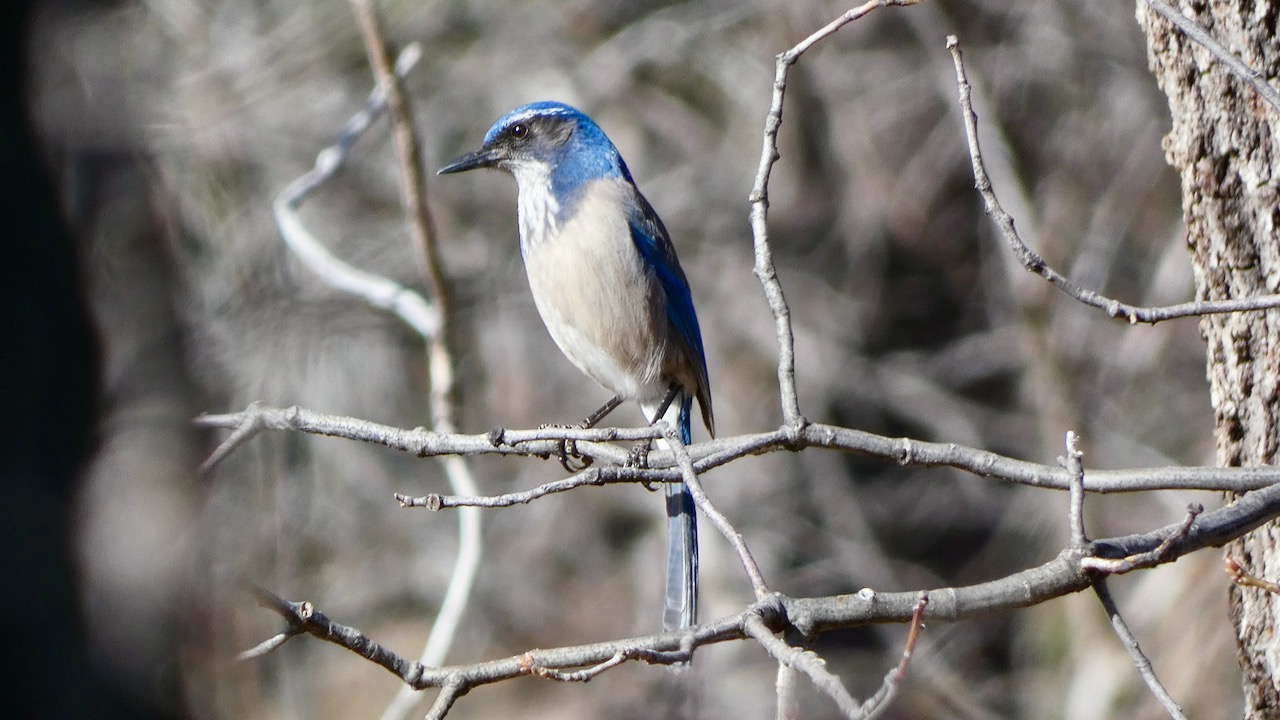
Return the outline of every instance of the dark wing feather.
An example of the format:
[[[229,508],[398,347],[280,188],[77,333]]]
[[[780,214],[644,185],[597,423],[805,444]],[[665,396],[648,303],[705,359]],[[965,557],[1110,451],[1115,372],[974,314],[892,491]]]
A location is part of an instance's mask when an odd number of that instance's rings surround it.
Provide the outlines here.
[[[714,436],[714,418],[712,410],[710,387],[701,333],[689,286],[676,254],[675,249],[661,220],[646,199],[637,191],[637,211],[629,220],[632,238],[645,261],[652,267],[665,295],[668,321],[696,367],[698,387],[693,389],[699,402],[705,424],[709,432]]]

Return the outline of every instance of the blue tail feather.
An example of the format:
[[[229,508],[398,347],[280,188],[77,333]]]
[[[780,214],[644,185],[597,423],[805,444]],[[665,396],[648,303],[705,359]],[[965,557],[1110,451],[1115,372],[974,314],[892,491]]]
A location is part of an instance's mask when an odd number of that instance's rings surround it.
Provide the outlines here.
[[[698,566],[697,521],[695,504],[688,488],[683,482],[666,484],[666,505],[668,521],[668,547],[664,623],[665,630],[676,630],[691,626],[697,623]],[[691,412],[693,397],[682,392],[679,402],[678,430],[682,443],[691,443]]]

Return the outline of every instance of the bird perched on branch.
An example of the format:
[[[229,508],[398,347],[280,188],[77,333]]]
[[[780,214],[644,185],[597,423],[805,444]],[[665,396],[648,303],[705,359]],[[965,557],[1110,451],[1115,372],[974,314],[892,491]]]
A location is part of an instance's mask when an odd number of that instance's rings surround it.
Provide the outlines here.
[[[687,281],[663,223],[636,186],[621,155],[599,126],[579,110],[559,102],[536,102],[510,111],[489,129],[480,148],[458,158],[439,170],[440,175],[491,166],[510,172],[517,182],[520,247],[535,304],[550,334],[564,355],[580,370],[615,396],[582,424],[591,427],[624,401],[637,401],[650,423],[666,417],[685,444],[691,441],[691,404],[697,399],[705,426],[714,435],[711,393],[700,330]],[[698,554],[695,507],[688,489],[682,482],[665,485],[669,536],[664,622],[668,631],[696,624]]]

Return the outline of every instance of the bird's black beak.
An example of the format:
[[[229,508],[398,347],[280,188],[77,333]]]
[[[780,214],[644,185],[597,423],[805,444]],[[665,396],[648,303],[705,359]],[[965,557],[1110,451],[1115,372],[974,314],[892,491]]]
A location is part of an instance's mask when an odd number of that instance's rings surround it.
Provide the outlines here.
[[[453,160],[438,170],[437,175],[456,173],[484,167],[491,167],[497,164],[501,157],[499,152],[491,148],[484,147],[475,151],[467,153]]]

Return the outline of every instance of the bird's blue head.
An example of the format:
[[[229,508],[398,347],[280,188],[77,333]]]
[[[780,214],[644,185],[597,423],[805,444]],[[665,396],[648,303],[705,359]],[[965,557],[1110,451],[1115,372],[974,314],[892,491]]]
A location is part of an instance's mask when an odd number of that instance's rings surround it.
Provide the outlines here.
[[[520,106],[503,116],[487,132],[480,148],[457,158],[439,170],[439,174],[455,173],[482,167],[497,167],[512,173],[522,191],[538,185],[547,185],[561,207],[572,205],[581,189],[592,180],[615,177],[631,181],[629,171],[614,145],[596,123],[579,110],[561,102],[543,101]]]

